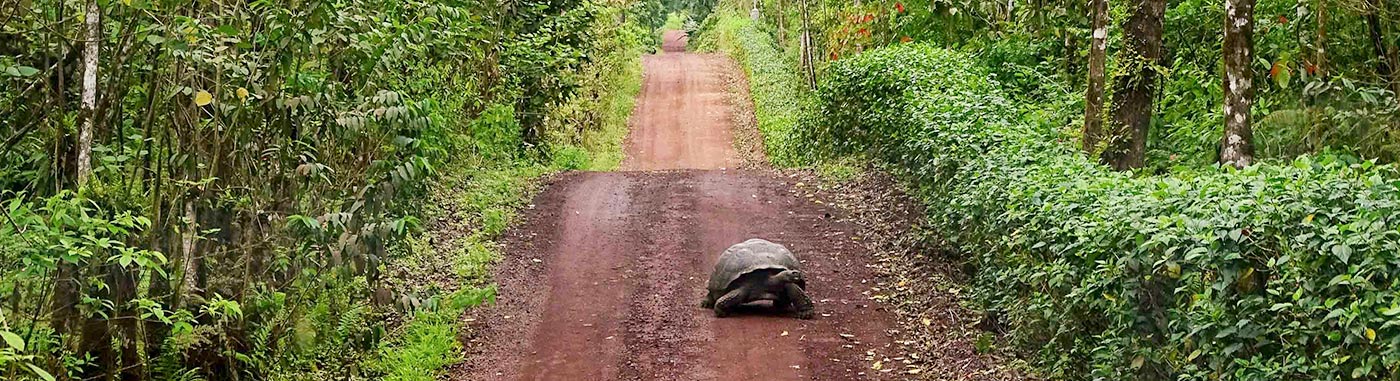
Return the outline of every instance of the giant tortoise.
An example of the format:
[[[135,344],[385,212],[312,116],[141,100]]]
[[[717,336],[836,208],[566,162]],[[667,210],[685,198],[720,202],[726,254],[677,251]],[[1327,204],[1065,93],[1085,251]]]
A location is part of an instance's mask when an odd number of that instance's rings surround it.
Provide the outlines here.
[[[769,241],[754,238],[732,246],[723,252],[717,262],[708,284],[708,294],[701,304],[702,308],[712,308],[717,318],[732,315],[736,308],[746,303],[763,300],[772,301],[774,308],[781,309],[791,307],[798,318],[809,319],[814,315],[813,303],[805,293],[806,283],[795,256],[783,246]]]

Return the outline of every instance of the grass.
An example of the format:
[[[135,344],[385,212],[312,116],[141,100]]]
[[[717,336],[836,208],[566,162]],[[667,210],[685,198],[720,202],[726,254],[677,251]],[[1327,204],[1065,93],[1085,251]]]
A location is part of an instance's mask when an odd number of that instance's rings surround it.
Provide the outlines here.
[[[486,284],[489,280],[490,265],[500,256],[494,242],[514,221],[518,210],[527,204],[536,192],[536,179],[548,173],[563,169],[559,167],[548,167],[540,165],[526,165],[485,171],[477,174],[465,185],[459,188],[465,189],[457,199],[459,210],[464,211],[464,226],[475,226],[475,231],[453,250],[454,268],[462,282],[475,286]]]
[[[444,368],[463,359],[461,347],[457,340],[458,318],[468,309],[495,300],[495,286],[490,283],[491,265],[501,256],[495,242],[516,218],[518,210],[527,204],[535,193],[538,178],[562,168],[525,162],[492,168],[478,165],[461,165],[456,173],[447,173],[435,188],[435,192],[446,192],[446,196],[437,198],[453,202],[462,226],[472,227],[470,234],[457,241],[449,254],[455,274],[461,284],[452,292],[423,303],[427,306],[414,313],[411,319],[397,330],[394,339],[381,346],[379,358],[375,365],[384,375],[385,380],[403,381],[434,380]],[[420,245],[429,257],[442,255],[430,245]]]
[[[416,313],[413,319],[402,327],[402,334],[395,340],[387,342],[382,348],[378,364],[385,372],[382,380],[393,381],[435,381],[441,369],[462,360],[461,346],[456,339],[457,318],[468,309],[486,303],[494,303],[496,289],[492,287],[466,288],[448,295],[440,300],[437,308]]]
[[[589,164],[581,169],[602,171],[618,169],[623,158],[623,145],[628,131],[628,123],[642,85],[642,64],[639,56],[625,64],[622,70],[618,70],[609,81],[616,90],[609,93],[602,105],[602,121],[600,129],[586,131],[582,139],[584,147],[590,155]]]

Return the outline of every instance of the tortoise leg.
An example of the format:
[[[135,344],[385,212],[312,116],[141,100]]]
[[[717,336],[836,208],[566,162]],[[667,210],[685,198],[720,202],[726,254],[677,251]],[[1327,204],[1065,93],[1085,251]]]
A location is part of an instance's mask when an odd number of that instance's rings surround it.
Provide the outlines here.
[[[713,293],[709,293],[702,301],[699,307],[706,309],[712,309],[715,305],[715,298],[713,297]]]
[[[800,319],[811,319],[814,315],[814,305],[810,299],[801,288],[795,284],[790,283],[786,285],[786,299],[792,304],[796,317]]]
[[[787,293],[785,288],[777,294],[779,295],[773,302],[773,308],[780,311],[788,309],[792,304],[791,299],[787,297]]]
[[[719,298],[715,303],[713,307],[715,316],[723,318],[728,316],[738,307],[744,303],[747,290],[744,286],[730,291]]]

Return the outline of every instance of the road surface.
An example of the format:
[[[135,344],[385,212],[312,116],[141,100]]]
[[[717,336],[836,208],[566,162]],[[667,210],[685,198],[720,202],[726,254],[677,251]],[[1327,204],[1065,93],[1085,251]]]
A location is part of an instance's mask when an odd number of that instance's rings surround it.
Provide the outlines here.
[[[720,70],[732,70],[723,57],[684,52],[684,36],[668,32],[663,53],[644,57],[645,82],[633,116],[622,172],[571,172],[554,177],[504,239],[504,256],[497,265],[498,303],[475,311],[468,320],[467,357],[452,376],[464,380],[846,380],[893,379],[897,375],[872,369],[871,363],[895,350],[889,336],[895,317],[868,298],[875,283],[867,254],[852,236],[855,228],[835,221],[835,209],[812,200],[795,187],[795,178],[770,170],[734,170],[740,165],[732,141],[732,116]],[[818,315],[814,320],[800,320],[757,307],[738,317],[719,319],[698,306],[713,263],[726,247],[756,236],[786,245],[802,260]]]

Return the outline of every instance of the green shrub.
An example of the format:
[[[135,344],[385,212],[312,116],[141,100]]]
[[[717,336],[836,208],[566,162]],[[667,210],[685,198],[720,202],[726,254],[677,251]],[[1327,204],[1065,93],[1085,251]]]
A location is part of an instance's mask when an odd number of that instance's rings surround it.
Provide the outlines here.
[[[588,152],[582,148],[574,146],[563,146],[555,150],[552,156],[551,160],[554,167],[564,170],[577,170],[586,168],[591,161]]]
[[[372,365],[384,373],[382,380],[399,381],[430,381],[438,379],[446,367],[460,361],[463,357],[455,330],[461,315],[469,308],[486,303],[494,303],[496,292],[494,287],[482,288],[467,288],[429,301],[428,306],[415,313],[413,319],[401,328],[402,332],[393,342],[385,342],[380,351],[382,356]]]
[[[512,160],[519,154],[523,143],[521,139],[521,126],[514,109],[508,105],[493,104],[489,106],[474,120],[470,124],[468,129],[476,146],[477,153],[488,158],[500,160]]]
[[[803,147],[829,156],[862,155],[900,169],[918,184],[940,236],[975,266],[975,299],[989,310],[996,325],[1009,328],[1009,337],[1045,368],[1045,375],[1057,379],[1156,379],[1211,380],[1392,379],[1400,374],[1400,234],[1395,217],[1400,205],[1400,175],[1395,167],[1331,156],[1301,157],[1289,163],[1144,177],[1111,171],[1083,157],[1049,127],[1015,122],[1015,106],[970,57],[931,46],[910,45],[873,51],[832,64],[817,96],[817,114],[802,131]]]
[[[735,58],[743,67],[747,75],[758,127],[763,139],[767,156],[775,166],[794,166],[804,162],[804,155],[795,146],[792,133],[800,117],[811,103],[804,79],[784,57],[770,35],[764,32],[748,18],[717,11],[706,20],[697,43],[699,50],[724,52]]]
[[[678,12],[674,12],[667,14],[664,24],[657,29],[658,33],[670,30],[681,30],[689,19],[689,16],[683,11]]]

